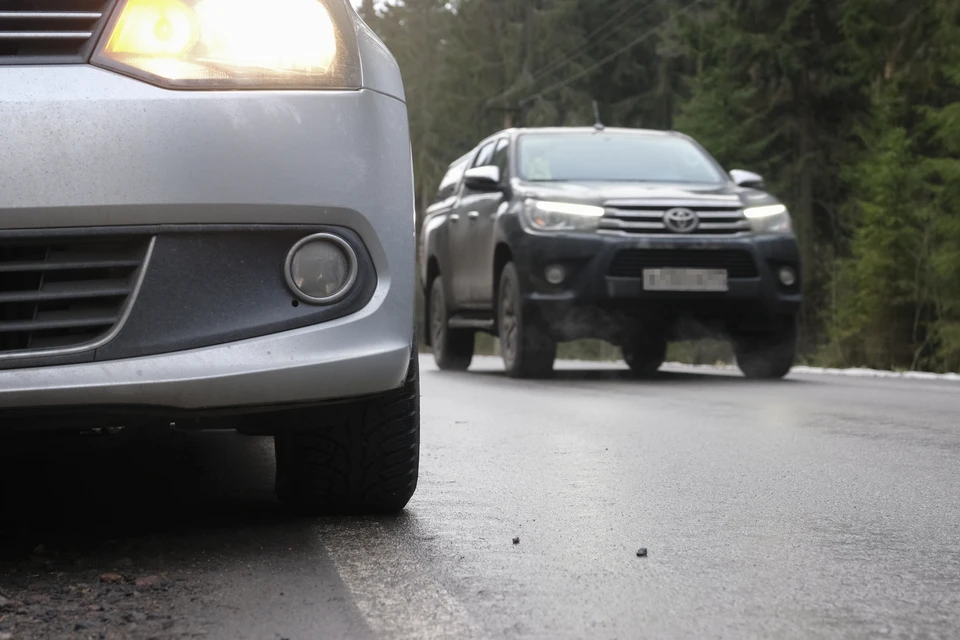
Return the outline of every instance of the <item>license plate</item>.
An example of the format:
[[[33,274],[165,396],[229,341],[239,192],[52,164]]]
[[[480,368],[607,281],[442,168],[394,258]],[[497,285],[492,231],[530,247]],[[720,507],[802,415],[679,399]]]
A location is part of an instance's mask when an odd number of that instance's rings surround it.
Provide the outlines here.
[[[696,291],[721,292],[728,291],[727,270],[705,269],[662,268],[660,269],[647,269],[643,270],[644,289],[650,291]]]

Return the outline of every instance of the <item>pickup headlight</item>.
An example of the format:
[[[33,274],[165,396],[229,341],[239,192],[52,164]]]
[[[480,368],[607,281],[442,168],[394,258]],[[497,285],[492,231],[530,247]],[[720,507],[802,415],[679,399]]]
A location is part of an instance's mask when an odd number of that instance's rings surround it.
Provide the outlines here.
[[[762,233],[782,233],[786,234],[792,232],[792,224],[790,216],[786,207],[781,204],[763,206],[751,207],[744,209],[744,215],[749,221],[755,232]]]
[[[332,88],[359,88],[359,56],[345,0],[122,0],[117,9],[93,58],[94,64],[134,76],[166,88],[187,89],[253,89],[276,88],[307,89]]]
[[[592,231],[598,228],[600,219],[604,214],[604,208],[597,206],[537,200],[530,199],[525,202],[523,211],[526,222],[533,229],[543,231]]]

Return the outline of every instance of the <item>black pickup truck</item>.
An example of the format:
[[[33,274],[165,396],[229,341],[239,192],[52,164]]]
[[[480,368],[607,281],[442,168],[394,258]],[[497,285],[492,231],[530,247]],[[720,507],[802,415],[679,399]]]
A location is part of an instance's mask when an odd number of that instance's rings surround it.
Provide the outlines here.
[[[694,140],[676,132],[594,128],[513,129],[494,134],[451,165],[424,220],[420,242],[420,280],[426,299],[427,339],[442,370],[465,370],[471,363],[477,330],[498,336],[506,371],[513,377],[542,377],[552,372],[558,342],[589,338],[603,339],[619,346],[629,367],[638,374],[652,374],[663,364],[668,340],[723,335],[731,339],[740,369],[750,378],[781,378],[790,371],[796,355],[796,317],[802,302],[798,247],[787,208],[764,190],[761,177],[748,171],[726,171]]]

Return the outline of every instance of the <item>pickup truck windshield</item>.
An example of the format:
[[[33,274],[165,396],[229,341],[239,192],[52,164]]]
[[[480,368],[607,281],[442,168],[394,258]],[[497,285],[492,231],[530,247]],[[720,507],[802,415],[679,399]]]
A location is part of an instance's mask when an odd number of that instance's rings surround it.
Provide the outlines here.
[[[521,135],[518,148],[518,166],[520,178],[529,181],[619,181],[717,184],[724,181],[725,177],[708,157],[696,146],[683,138],[654,135],[609,132],[605,133],[543,133]]]

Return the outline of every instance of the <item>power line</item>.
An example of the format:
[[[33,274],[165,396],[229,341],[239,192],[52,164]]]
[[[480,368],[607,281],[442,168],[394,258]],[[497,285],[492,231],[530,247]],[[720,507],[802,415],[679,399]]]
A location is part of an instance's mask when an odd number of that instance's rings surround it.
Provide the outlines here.
[[[672,16],[666,19],[656,27],[646,32],[634,40],[592,65],[580,71],[566,79],[518,101],[522,106],[547,94],[562,88],[593,71],[637,46],[659,32],[670,20]],[[704,0],[695,0],[681,9],[679,13],[686,13]]]
[[[615,23],[632,9],[636,7],[640,0],[626,0],[620,10],[615,10],[614,14],[588,34],[585,38],[589,39],[598,34],[608,26]],[[647,4],[642,8],[640,13],[644,12],[655,3],[655,0],[647,0]]]
[[[651,0],[638,12],[630,17],[626,15],[642,0],[626,0],[616,12],[600,25],[584,37],[589,42],[574,52],[565,55],[535,72],[533,76],[516,86],[509,88],[501,94],[488,100],[486,105],[503,99],[525,87],[534,84],[539,80],[600,44],[601,33],[605,31],[609,26],[614,25],[612,29],[602,36],[611,35],[622,28],[626,21],[630,21],[641,16],[654,6],[655,2]]]
[[[503,99],[527,86],[533,85],[539,80],[572,61],[600,43],[599,38],[606,28],[615,23],[623,17],[626,22],[643,14],[653,6],[654,2],[650,2],[637,13],[632,16],[624,17],[641,0],[626,0],[614,14],[591,32],[584,37],[589,42],[575,51],[562,56],[553,62],[534,72],[533,76],[517,85],[508,89],[501,94],[488,100],[486,105]],[[611,35],[623,27],[624,22],[622,21],[602,36]]]
[[[647,4],[637,13],[630,17],[625,15],[642,0],[627,0],[622,8],[598,27],[584,37],[588,42],[578,50],[557,60],[535,73],[529,82],[534,82],[577,57],[583,53],[599,44],[601,35],[609,26],[615,25],[606,35],[612,34],[623,27],[623,22],[616,24],[620,19],[627,20],[638,17],[648,11],[654,4],[653,0],[649,0]]]

